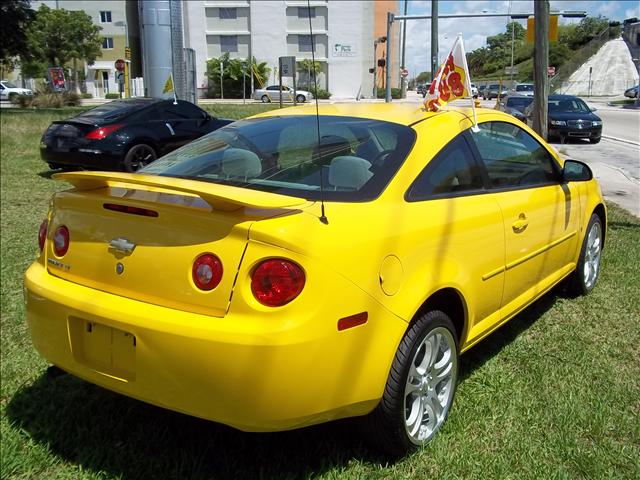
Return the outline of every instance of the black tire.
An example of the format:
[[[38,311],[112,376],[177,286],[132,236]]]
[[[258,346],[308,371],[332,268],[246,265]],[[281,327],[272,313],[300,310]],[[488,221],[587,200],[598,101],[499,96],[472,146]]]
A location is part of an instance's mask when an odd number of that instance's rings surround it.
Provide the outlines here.
[[[8,98],[11,103],[15,103],[16,100],[19,95],[16,93],[10,93],[8,96]]]
[[[126,172],[134,172],[154,161],[157,157],[154,148],[147,144],[141,143],[131,147],[125,156],[123,163],[123,167]]]
[[[297,95],[296,98],[297,103],[305,103],[306,101],[306,97],[304,95],[300,94],[301,95]]]
[[[600,142],[601,138],[599,137],[597,138],[590,138],[589,140],[591,144],[596,144]]]
[[[261,98],[262,103],[270,103],[271,101],[271,100],[268,95],[263,95]]]
[[[395,458],[404,456],[430,441],[445,421],[454,398],[457,378],[458,362],[458,339],[451,319],[442,311],[434,310],[421,315],[411,325],[405,334],[397,350],[380,403],[368,416],[362,418],[362,425],[366,439],[376,447]],[[406,399],[413,394],[406,391],[410,371],[415,361],[421,362],[426,358],[425,354],[420,359],[424,340],[433,336],[446,337],[446,343],[449,347],[449,352],[452,362],[449,369],[451,378],[444,387],[447,399],[440,420],[436,420],[437,424],[427,438],[422,441],[412,438],[407,430],[407,413],[410,418],[415,406],[415,398],[410,406],[406,405]],[[442,381],[432,384],[434,393]],[[420,426],[426,414],[424,410],[421,415]],[[423,408],[422,399],[417,399],[420,404],[419,411]],[[431,378],[427,379],[422,382],[430,382]],[[427,394],[420,390],[423,397]]]
[[[591,217],[582,244],[580,254],[576,268],[569,277],[567,281],[567,290],[571,296],[585,295],[592,291],[596,284],[600,271],[600,261],[604,237],[604,233],[600,217],[594,213]],[[596,249],[591,243],[591,235],[598,235],[598,243]],[[595,273],[593,277],[591,273],[595,267]],[[595,229],[594,233],[591,229]]]

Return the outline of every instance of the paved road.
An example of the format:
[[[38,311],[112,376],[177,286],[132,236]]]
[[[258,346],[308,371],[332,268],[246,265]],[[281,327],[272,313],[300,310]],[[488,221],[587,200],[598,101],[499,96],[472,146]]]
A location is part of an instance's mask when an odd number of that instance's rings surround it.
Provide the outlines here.
[[[603,136],[616,138],[635,143],[637,147],[640,147],[640,110],[601,107],[595,113],[603,119]]]
[[[616,203],[636,216],[640,218],[640,146],[604,138],[599,144],[593,145],[581,140],[576,140],[568,144],[552,144],[564,158],[570,158],[582,161],[589,165],[600,183],[603,194],[607,200]]]

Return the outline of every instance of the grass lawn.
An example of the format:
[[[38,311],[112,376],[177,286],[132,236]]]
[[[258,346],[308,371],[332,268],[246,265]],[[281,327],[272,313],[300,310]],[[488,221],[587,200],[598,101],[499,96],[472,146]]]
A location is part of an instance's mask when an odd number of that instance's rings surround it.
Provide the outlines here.
[[[610,204],[609,230],[599,284],[589,296],[571,300],[555,290],[461,358],[461,380],[450,418],[434,441],[420,452],[391,464],[362,443],[352,421],[347,420],[290,432],[270,434],[245,434],[226,427],[165,410],[111,393],[68,375],[50,379],[45,374],[46,364],[32,348],[26,327],[22,291],[22,274],[36,256],[38,227],[46,212],[51,193],[68,187],[50,179],[50,172],[38,155],[39,138],[51,120],[67,117],[74,110],[37,112],[1,110],[1,180],[1,465],[2,478],[104,479],[108,478],[195,479],[294,479],[408,479],[457,478],[461,479],[640,478],[640,221]],[[241,106],[223,105],[210,111],[218,115],[236,118],[265,109],[262,105]]]

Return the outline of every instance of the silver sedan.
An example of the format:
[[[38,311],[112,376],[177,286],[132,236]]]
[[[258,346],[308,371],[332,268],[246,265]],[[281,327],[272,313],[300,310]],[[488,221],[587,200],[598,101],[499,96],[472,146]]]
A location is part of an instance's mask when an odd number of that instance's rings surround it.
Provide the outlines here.
[[[260,100],[264,103],[275,102],[280,100],[280,95],[282,92],[282,101],[293,102],[294,98],[294,90],[287,86],[282,86],[282,90],[281,92],[278,85],[273,85],[262,89],[258,89],[254,91],[252,98],[256,100]],[[304,90],[295,90],[295,98],[298,103],[303,103],[313,99],[314,97],[312,93]]]

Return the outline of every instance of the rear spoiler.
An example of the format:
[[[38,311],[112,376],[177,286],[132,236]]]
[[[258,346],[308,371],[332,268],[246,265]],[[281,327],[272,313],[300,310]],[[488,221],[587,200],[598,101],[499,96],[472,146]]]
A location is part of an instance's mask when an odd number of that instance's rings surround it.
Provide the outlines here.
[[[57,180],[62,180],[70,183],[79,191],[86,191],[108,187],[134,187],[139,186],[165,189],[185,194],[197,196],[201,198],[214,209],[219,210],[231,211],[243,207],[262,209],[280,208],[297,206],[307,203],[305,199],[238,187],[177,178],[142,174],[113,172],[82,172],[74,172],[56,173],[52,177]]]

